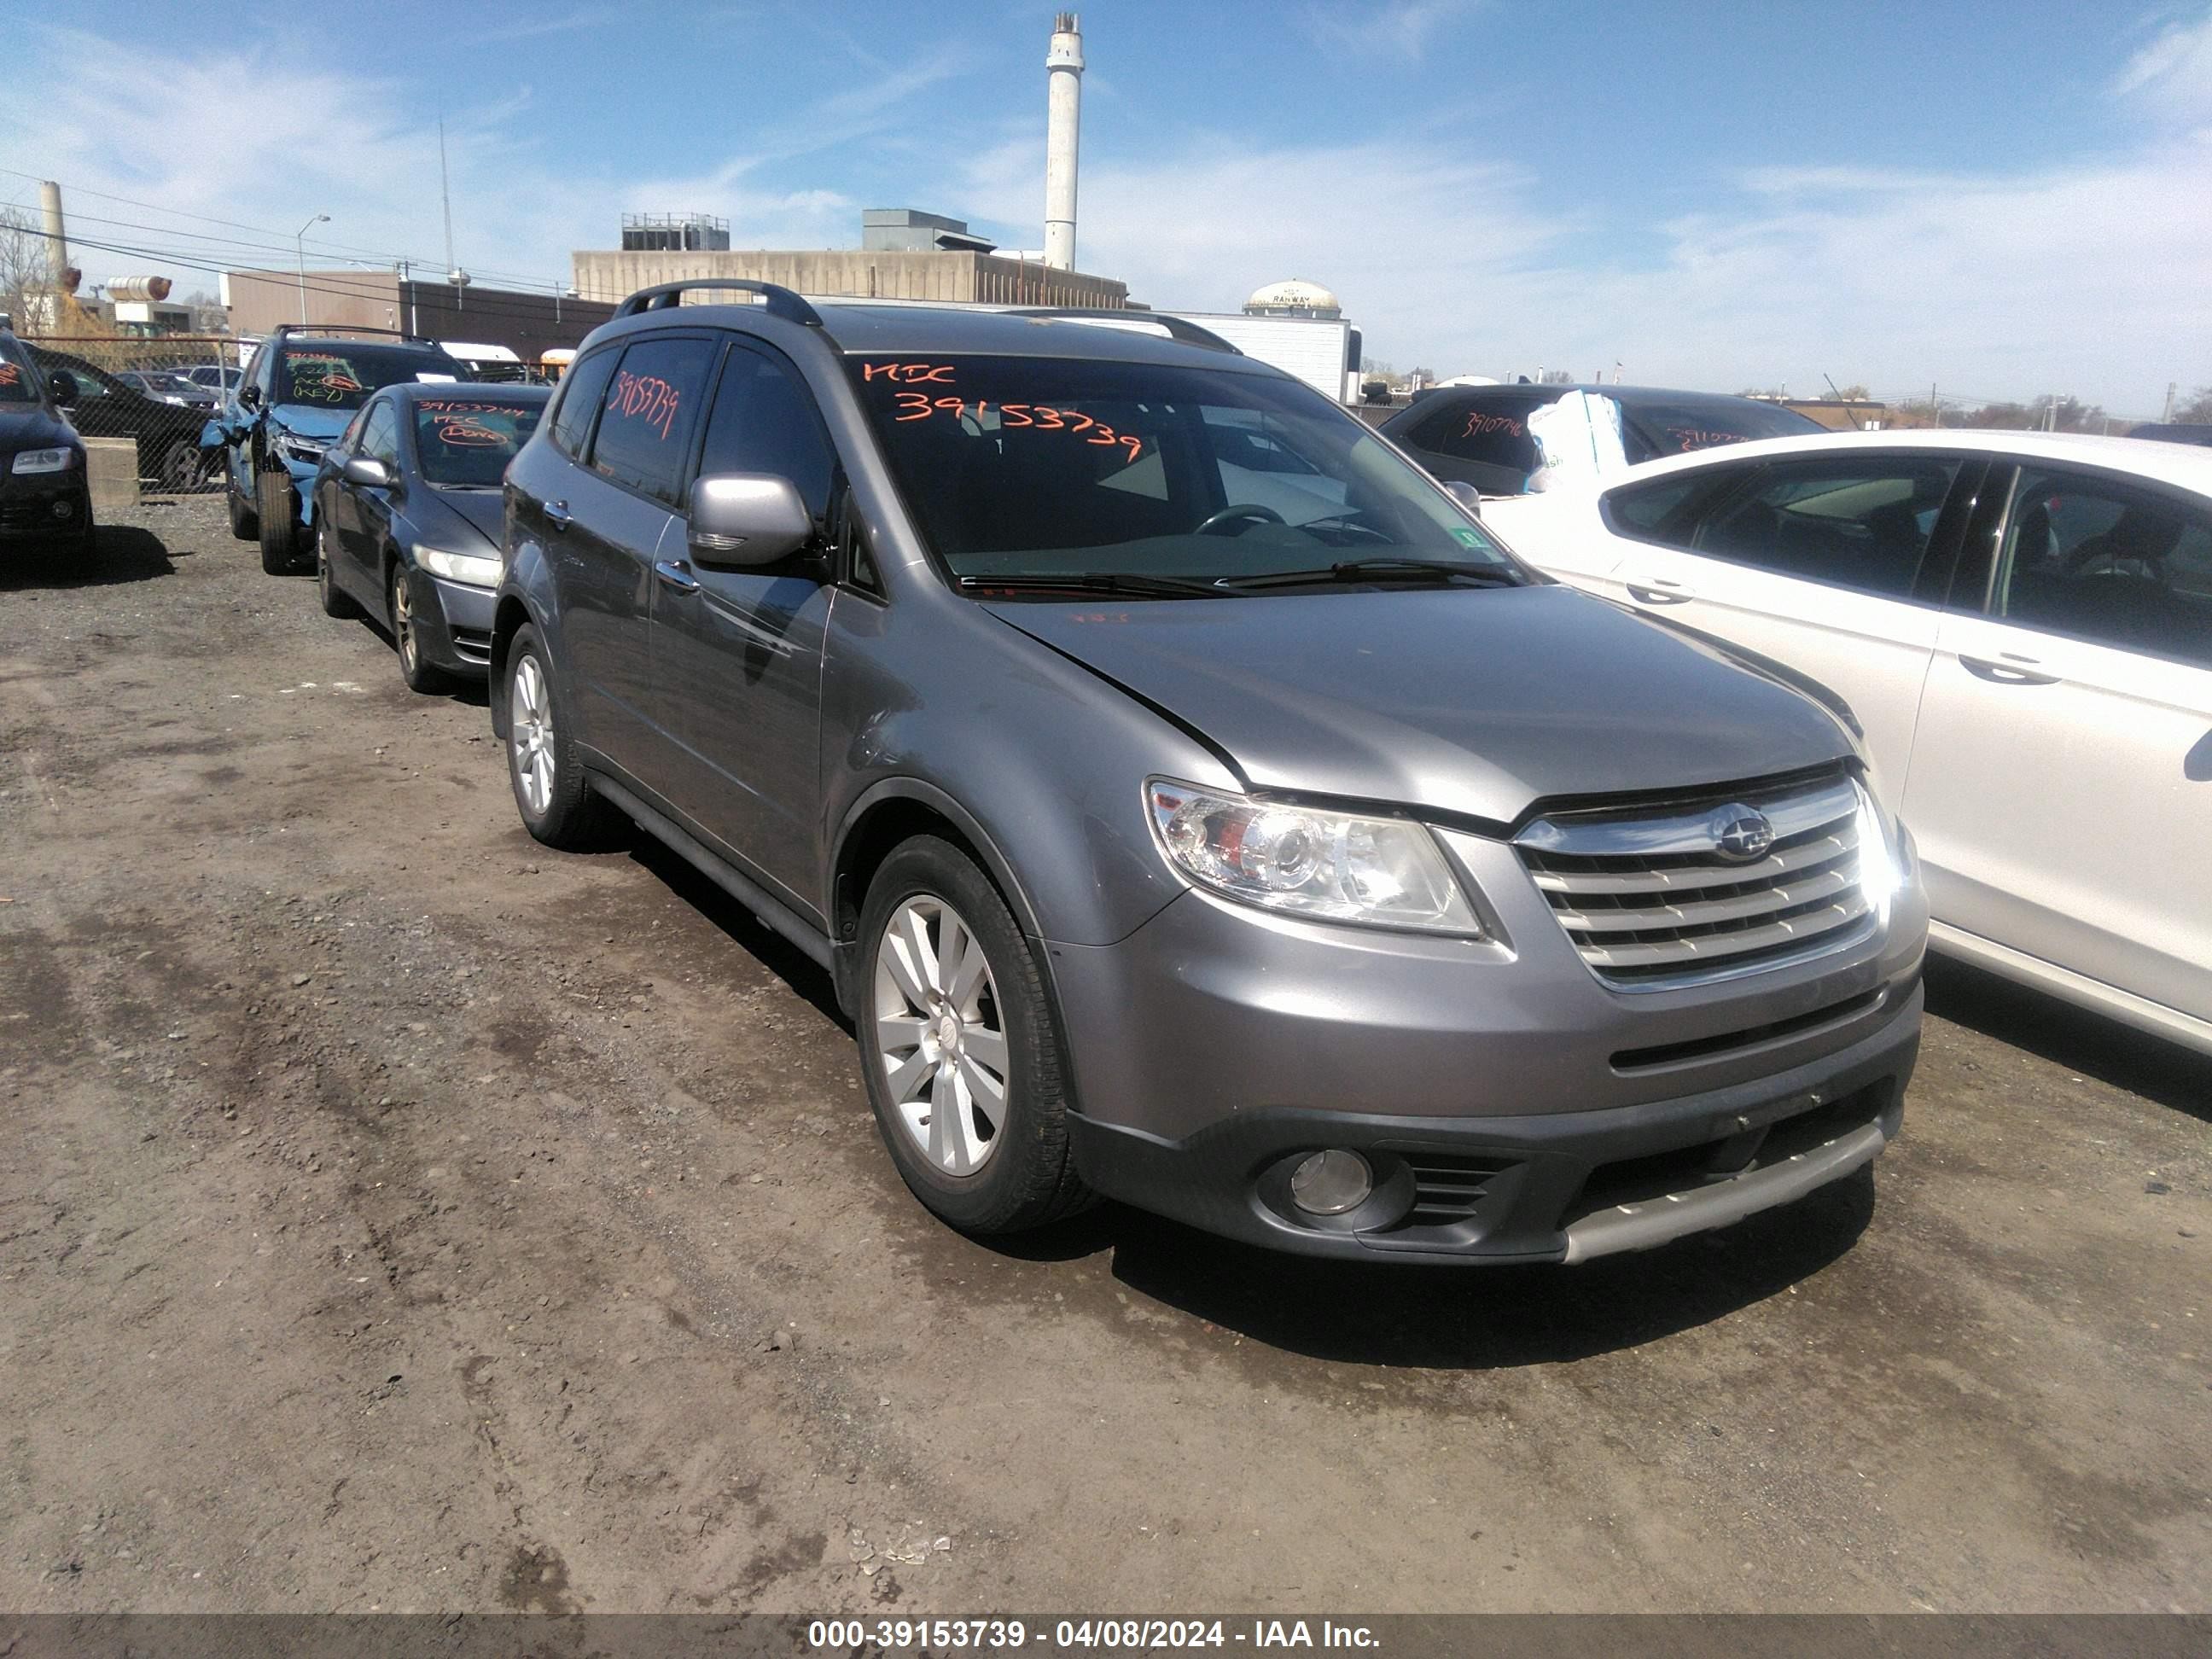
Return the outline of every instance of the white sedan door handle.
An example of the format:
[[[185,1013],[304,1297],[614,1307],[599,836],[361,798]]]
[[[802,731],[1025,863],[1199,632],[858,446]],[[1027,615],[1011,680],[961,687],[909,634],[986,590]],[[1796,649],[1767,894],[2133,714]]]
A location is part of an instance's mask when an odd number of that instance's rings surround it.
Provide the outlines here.
[[[1654,605],[1674,605],[1688,602],[1695,598],[1694,591],[1681,583],[1664,579],[1655,579],[1650,584],[1627,583],[1626,587],[1631,596],[1641,603]]]

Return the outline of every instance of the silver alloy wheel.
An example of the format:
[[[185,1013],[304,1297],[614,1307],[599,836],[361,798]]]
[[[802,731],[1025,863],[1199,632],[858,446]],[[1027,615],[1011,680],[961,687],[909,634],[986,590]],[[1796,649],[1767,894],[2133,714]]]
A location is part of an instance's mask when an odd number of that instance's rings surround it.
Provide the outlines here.
[[[410,677],[416,672],[419,648],[416,636],[412,615],[410,586],[405,564],[398,562],[393,567],[392,605],[392,624],[403,666]]]
[[[510,743],[514,772],[531,813],[541,815],[548,810],[554,790],[554,729],[549,689],[535,654],[525,654],[517,662],[512,679],[510,709]]]
[[[957,913],[939,897],[920,894],[903,902],[891,916],[878,947],[872,1005],[882,1078],[896,1115],[915,1149],[945,1175],[970,1176],[980,1170],[995,1152],[1006,1115],[1009,1060],[1002,1008],[981,942]]]

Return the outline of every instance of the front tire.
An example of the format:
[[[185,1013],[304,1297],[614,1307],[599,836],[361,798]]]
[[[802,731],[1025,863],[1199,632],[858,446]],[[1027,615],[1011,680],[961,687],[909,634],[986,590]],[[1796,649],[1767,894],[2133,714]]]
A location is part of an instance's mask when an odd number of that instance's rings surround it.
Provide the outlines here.
[[[283,471],[264,471],[257,476],[258,526],[262,568],[269,574],[291,574],[297,567],[300,528],[289,477]]]
[[[567,851],[599,851],[617,840],[623,824],[619,813],[591,790],[570,738],[569,706],[551,671],[550,660],[536,628],[526,625],[516,634],[507,652],[500,693],[506,697],[508,714],[507,746],[511,781],[520,817],[532,836],[546,845]]]
[[[404,559],[393,559],[388,585],[388,611],[403,679],[410,690],[423,695],[446,695],[457,689],[458,682],[444,670],[427,661],[422,653],[420,628],[416,617],[411,568]]]
[[[908,1187],[932,1212],[962,1231],[985,1235],[1033,1228],[1074,1213],[1094,1200],[1075,1170],[1067,1139],[1068,1102],[1058,1024],[1034,955],[1005,902],[981,869],[952,842],[925,835],[896,848],[876,874],[863,908],[860,935],[866,976],[858,1018],[866,1084],[884,1143]]]

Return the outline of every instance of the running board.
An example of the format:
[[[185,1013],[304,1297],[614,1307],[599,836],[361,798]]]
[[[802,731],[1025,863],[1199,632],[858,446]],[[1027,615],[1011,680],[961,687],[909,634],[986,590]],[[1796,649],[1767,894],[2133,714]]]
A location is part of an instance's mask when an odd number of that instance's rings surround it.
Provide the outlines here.
[[[836,974],[835,952],[831,940],[787,905],[738,871],[664,814],[647,805],[623,784],[597,771],[590,773],[591,787],[750,911],[763,924],[826,970]]]

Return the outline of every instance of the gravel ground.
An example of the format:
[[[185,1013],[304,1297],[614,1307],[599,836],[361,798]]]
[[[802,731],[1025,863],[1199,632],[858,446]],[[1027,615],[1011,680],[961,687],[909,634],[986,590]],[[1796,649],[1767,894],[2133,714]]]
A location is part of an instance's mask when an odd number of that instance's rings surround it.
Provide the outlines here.
[[[1117,1208],[997,1247],[948,1233],[906,1196],[881,1152],[825,978],[674,860],[651,848],[578,859],[539,849],[519,828],[482,699],[412,696],[376,632],[320,617],[309,580],[270,579],[201,501],[144,507],[106,530],[91,567],[0,565],[0,1605],[16,1610],[762,1610],[2191,1609],[2212,1607],[2212,1066],[1969,973],[1939,967],[1905,1138],[1874,1175],[1716,1237],[1573,1270],[1360,1271],[1265,1257]]]

